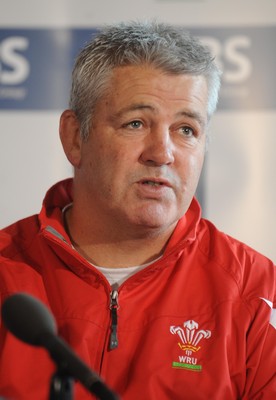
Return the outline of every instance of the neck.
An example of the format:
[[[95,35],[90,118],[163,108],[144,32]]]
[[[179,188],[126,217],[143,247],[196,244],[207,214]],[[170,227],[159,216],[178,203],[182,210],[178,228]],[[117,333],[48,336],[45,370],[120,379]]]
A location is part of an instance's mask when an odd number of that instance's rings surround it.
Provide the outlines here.
[[[163,231],[161,230],[144,229],[135,227],[132,231],[122,228],[113,230],[110,224],[102,224],[101,226],[90,219],[80,220],[80,216],[76,215],[74,207],[67,209],[65,216],[65,227],[76,250],[86,259],[90,262],[96,265],[112,268],[120,268],[144,264],[152,261],[162,255],[169,239],[174,229],[175,225],[170,228]],[[109,229],[104,229],[107,225]]]

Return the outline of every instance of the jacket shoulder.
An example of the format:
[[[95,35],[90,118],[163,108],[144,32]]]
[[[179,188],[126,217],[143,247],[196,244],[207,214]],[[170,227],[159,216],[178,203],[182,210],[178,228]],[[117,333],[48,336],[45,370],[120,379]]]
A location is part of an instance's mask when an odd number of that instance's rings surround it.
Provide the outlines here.
[[[239,288],[240,294],[249,298],[265,298],[275,302],[276,280],[276,269],[274,263],[265,256],[244,243],[224,233],[218,229],[209,220],[202,219],[198,237],[200,251],[204,253],[207,258],[217,265],[218,268],[222,269],[234,279]]]
[[[1,230],[0,231],[0,254],[1,258],[8,258],[15,259],[18,257],[28,249],[36,238],[39,230],[38,215],[34,215],[18,221]]]
[[[0,231],[0,293],[2,297],[7,293],[11,293],[19,291],[29,292],[31,287],[39,279],[40,281],[40,272],[41,267],[38,260],[41,259],[38,240],[39,225],[37,216],[35,215],[19,221],[5,228]]]

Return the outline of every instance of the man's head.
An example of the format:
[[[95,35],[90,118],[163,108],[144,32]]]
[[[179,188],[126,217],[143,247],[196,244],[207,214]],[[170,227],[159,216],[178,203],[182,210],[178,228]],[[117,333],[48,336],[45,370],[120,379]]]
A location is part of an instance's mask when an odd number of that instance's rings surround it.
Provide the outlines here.
[[[75,168],[74,189],[74,205],[72,211],[81,227],[94,232],[91,227],[99,227],[108,234],[112,232],[115,236],[144,234],[149,232],[169,234],[181,216],[186,213],[196,189],[203,165],[208,121],[216,106],[219,86],[219,73],[208,50],[180,29],[162,24],[133,23],[107,28],[92,42],[86,46],[77,59],[74,71],[70,110],[66,110],[61,117],[61,138],[66,155]]]
[[[212,115],[216,108],[220,83],[220,73],[214,62],[209,50],[182,28],[162,23],[152,22],[129,22],[107,27],[98,34],[95,39],[86,45],[77,58],[74,69],[70,102],[70,108],[75,111],[81,126],[81,134],[83,139],[87,138],[89,131],[94,110],[97,103],[109,85],[109,80],[114,69],[121,66],[136,66],[147,65],[173,75],[187,74],[196,76],[201,75],[205,77],[208,89],[208,118]]]

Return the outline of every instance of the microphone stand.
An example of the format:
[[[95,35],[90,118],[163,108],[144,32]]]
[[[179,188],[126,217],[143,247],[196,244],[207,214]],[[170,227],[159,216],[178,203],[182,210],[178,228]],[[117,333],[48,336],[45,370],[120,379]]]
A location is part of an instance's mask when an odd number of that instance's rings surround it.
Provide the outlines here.
[[[63,372],[62,371],[61,369],[57,369],[51,377],[50,386],[49,400],[73,400],[74,380]]]

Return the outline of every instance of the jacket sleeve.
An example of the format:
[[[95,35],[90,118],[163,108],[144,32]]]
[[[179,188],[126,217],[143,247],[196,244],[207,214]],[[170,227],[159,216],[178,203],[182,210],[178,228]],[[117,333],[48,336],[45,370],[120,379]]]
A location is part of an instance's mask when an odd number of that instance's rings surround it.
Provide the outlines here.
[[[246,387],[243,399],[246,400],[269,400],[276,399],[276,312],[275,308],[276,304],[261,298],[254,301],[259,305],[255,308],[256,313],[249,330],[247,334],[247,374]]]

